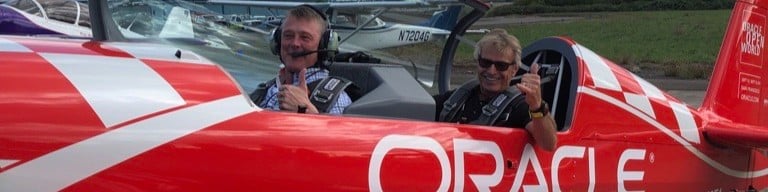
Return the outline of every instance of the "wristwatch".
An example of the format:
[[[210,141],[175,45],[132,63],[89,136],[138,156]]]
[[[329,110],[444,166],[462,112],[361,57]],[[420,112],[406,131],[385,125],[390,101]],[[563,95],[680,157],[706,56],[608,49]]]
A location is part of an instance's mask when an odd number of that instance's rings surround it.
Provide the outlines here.
[[[540,106],[538,109],[534,110],[529,110],[529,116],[533,119],[537,118],[541,118],[545,116],[549,113],[549,108],[547,103],[543,101],[542,101]]]
[[[299,106],[298,104],[298,108],[297,112],[300,113],[306,113],[307,107],[305,104],[300,104]]]

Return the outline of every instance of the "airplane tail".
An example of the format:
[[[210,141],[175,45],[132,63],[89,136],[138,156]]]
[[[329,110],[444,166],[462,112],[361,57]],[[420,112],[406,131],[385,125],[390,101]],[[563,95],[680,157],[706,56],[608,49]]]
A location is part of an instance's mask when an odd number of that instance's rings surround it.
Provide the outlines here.
[[[722,143],[753,147],[768,147],[768,68],[766,55],[765,42],[768,1],[740,1],[734,6],[726,32],[704,100],[699,110],[702,114],[710,117],[711,121],[703,123],[703,131],[712,139]]]
[[[462,7],[461,5],[452,5],[443,10],[437,11],[432,16],[427,22],[422,24],[422,26],[437,28],[450,31],[454,28],[457,23]]]
[[[166,22],[158,36],[162,38],[194,38],[194,34],[192,21],[191,14],[189,10],[178,7],[173,7],[166,21]]]

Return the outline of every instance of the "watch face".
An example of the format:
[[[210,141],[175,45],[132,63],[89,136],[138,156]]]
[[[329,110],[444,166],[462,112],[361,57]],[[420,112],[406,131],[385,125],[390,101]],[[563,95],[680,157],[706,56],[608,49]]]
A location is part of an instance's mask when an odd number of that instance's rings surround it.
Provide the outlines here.
[[[541,118],[545,116],[545,114],[541,112],[529,112],[530,119],[531,118]]]

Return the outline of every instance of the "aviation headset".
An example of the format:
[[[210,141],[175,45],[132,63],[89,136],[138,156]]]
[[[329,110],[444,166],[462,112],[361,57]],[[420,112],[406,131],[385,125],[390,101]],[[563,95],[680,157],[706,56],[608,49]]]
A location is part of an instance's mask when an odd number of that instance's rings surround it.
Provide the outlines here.
[[[330,23],[326,15],[322,11],[315,7],[307,4],[304,4],[297,7],[305,7],[309,8],[319,15],[326,23],[326,29],[321,36],[317,52],[318,60],[317,60],[320,66],[325,68],[324,64],[323,64],[325,60],[335,56],[338,51],[338,47],[340,39],[339,35],[331,29]],[[282,23],[281,25],[274,29],[272,32],[270,45],[271,51],[274,55],[280,56],[281,44]]]

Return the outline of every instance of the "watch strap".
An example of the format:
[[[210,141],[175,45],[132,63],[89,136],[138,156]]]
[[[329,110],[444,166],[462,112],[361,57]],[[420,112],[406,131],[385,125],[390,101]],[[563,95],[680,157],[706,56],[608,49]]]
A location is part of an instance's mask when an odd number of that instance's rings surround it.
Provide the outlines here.
[[[540,106],[538,109],[534,110],[529,110],[529,116],[533,119],[537,118],[541,118],[545,116],[549,113],[549,109],[548,104],[544,101],[542,101]]]

